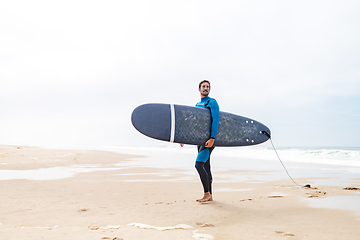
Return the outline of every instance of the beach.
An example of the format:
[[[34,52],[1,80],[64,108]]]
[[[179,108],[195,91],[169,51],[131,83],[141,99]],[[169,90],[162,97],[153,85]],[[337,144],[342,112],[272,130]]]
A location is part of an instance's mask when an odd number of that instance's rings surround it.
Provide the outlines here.
[[[307,164],[308,169],[296,163],[287,164],[294,174],[294,179],[299,185],[292,182],[281,167],[267,161],[243,159],[241,166],[221,168],[221,162],[231,165],[233,160],[216,155],[212,157],[214,178],[213,189],[214,202],[198,203],[194,200],[202,197],[202,187],[195,170],[193,150],[188,150],[183,154],[173,154],[167,150],[154,152],[143,150],[129,149],[121,151],[59,149],[19,146],[0,146],[0,239],[88,239],[94,240],[109,239],[269,239],[359,239],[360,233],[360,177],[356,170],[353,175],[338,171],[339,167],[319,168]],[[307,183],[311,187],[303,187]]]

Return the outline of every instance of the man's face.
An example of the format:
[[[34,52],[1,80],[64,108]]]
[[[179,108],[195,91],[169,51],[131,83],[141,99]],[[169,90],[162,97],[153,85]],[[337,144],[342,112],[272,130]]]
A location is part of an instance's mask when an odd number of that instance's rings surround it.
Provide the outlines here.
[[[200,88],[199,91],[201,94],[201,96],[205,97],[208,96],[209,92],[210,92],[210,88],[209,83],[205,82],[203,83],[202,83]]]

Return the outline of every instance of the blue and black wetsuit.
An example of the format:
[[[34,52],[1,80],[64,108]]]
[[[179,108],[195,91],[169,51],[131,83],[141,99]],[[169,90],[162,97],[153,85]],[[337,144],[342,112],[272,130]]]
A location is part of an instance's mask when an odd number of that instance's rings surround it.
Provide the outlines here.
[[[212,177],[210,165],[210,157],[211,153],[215,147],[213,146],[210,148],[205,147],[205,142],[204,145],[197,146],[198,150],[198,154],[196,160],[195,167],[199,174],[204,190],[204,192],[208,192],[212,195]],[[210,109],[212,120],[210,138],[216,138],[216,134],[218,129],[220,112],[219,107],[216,100],[207,96],[202,98],[200,102],[196,104],[196,107],[206,108]]]

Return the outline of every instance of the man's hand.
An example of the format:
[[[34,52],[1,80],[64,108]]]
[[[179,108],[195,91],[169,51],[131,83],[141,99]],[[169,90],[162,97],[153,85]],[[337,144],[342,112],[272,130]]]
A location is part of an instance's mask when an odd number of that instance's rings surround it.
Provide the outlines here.
[[[210,148],[213,146],[215,139],[214,138],[211,138],[205,143],[205,147]]]

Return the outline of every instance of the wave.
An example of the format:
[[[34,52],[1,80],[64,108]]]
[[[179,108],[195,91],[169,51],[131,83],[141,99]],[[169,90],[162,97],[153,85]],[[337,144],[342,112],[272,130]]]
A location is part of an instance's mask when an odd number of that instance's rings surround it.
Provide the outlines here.
[[[285,148],[275,148],[278,154],[282,161],[288,162],[307,163],[319,164],[336,165],[345,166],[360,167],[360,148],[294,148],[289,147]],[[273,148],[257,147],[252,147],[254,148],[222,149],[217,154],[221,154],[231,157],[237,157],[250,159],[267,160],[278,160],[277,156]]]

